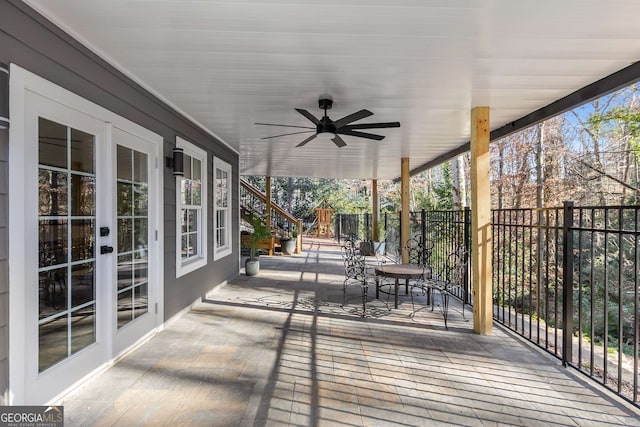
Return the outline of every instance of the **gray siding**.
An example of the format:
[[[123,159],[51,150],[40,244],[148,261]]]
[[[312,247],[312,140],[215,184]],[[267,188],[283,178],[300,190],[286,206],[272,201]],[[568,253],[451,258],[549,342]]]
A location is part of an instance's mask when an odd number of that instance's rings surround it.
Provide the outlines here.
[[[211,157],[215,155],[233,166],[233,184],[237,190],[239,183],[237,154],[163,103],[18,0],[0,1],[0,62],[16,64],[164,137],[164,156],[169,158],[177,136],[181,136],[209,152],[208,248],[209,258],[207,266],[180,278],[175,279],[175,181],[169,168],[164,167],[164,199],[165,237],[164,248],[165,276],[165,319],[170,318],[213,287],[238,275],[238,252],[239,220],[238,212],[234,210],[232,231],[234,238],[232,255],[213,263],[212,215],[213,193],[211,189],[213,163]],[[0,129],[0,388],[7,391],[8,383],[8,307],[8,269],[7,265],[8,239],[7,233],[8,211],[8,132]],[[234,191],[233,207],[238,205],[237,192]]]
[[[8,360],[9,337],[8,330],[8,301],[9,297],[8,290],[8,274],[9,276],[8,264],[8,165],[7,161],[8,157],[8,130],[0,130],[0,388],[3,391],[0,395],[0,405],[4,405],[8,403],[6,400],[8,397],[6,392],[8,384],[9,371]]]

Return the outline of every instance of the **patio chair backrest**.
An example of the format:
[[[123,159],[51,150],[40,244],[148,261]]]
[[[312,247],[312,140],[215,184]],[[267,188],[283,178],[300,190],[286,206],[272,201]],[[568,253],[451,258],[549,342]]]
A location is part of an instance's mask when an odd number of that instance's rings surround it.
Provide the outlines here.
[[[446,266],[446,281],[452,286],[461,286],[463,282],[468,266],[469,256],[467,249],[461,244],[455,251],[448,256]]]
[[[433,242],[427,238],[423,239],[421,235],[415,235],[407,241],[406,248],[409,254],[409,263],[425,267],[430,266],[430,262],[434,246]]]
[[[358,245],[354,240],[346,240],[342,247],[342,253],[345,269],[345,274],[346,278],[359,279],[363,277],[365,273],[365,257],[362,255]]]

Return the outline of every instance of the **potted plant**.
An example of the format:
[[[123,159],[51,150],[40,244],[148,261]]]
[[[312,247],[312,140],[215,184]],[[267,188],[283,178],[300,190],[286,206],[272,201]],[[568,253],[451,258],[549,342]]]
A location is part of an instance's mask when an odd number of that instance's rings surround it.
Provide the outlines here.
[[[385,241],[386,234],[386,230],[383,223],[379,222],[377,224],[377,241],[373,241],[373,245],[375,253],[379,255],[384,255],[386,248],[386,239]]]
[[[292,232],[292,236],[293,240],[297,243],[299,233],[298,226],[294,224]]]
[[[245,272],[247,276],[253,276],[258,274],[260,266],[258,257],[256,251],[258,244],[262,241],[271,237],[271,235],[266,226],[260,218],[254,214],[250,214],[248,220],[249,224],[252,226],[253,230],[249,235],[247,242],[247,245],[250,250],[250,257],[245,262]]]
[[[293,255],[295,251],[296,247],[297,239],[297,229],[298,228],[294,227],[290,238],[287,232],[285,237],[280,239],[281,247],[283,254],[288,255]]]

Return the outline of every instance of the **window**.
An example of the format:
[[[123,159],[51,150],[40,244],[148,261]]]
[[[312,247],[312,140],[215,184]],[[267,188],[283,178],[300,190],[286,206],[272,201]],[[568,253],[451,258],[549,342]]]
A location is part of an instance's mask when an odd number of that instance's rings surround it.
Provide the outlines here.
[[[182,276],[207,264],[207,241],[206,218],[207,210],[206,201],[207,175],[206,152],[181,138],[177,137],[176,146],[184,150],[184,176],[176,177],[177,198],[176,203],[177,209],[176,213],[177,235],[176,277]]]
[[[231,244],[231,196],[232,192],[231,169],[231,165],[214,156],[214,192],[215,196],[214,207],[214,228],[215,232],[214,253],[214,259],[219,259],[232,253]]]

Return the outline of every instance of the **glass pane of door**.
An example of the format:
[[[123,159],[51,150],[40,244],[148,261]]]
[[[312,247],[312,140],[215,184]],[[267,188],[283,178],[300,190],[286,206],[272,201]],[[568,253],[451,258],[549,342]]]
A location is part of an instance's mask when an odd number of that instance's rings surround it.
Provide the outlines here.
[[[43,118],[38,119],[38,217],[39,239],[38,280],[39,293],[38,316],[38,365],[41,372],[92,344],[96,341],[96,312],[95,206],[96,202],[95,185],[95,136]]]
[[[117,234],[118,238],[117,259],[117,324],[119,329],[148,312],[148,245],[149,241],[148,220],[148,155],[117,144],[116,154],[117,168],[116,197],[117,201]]]

